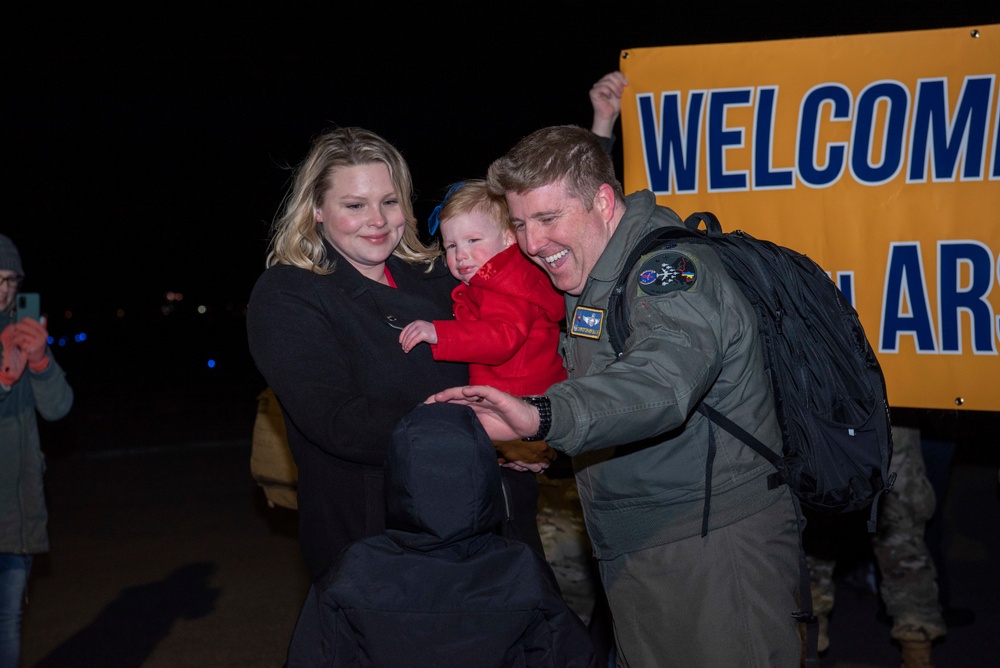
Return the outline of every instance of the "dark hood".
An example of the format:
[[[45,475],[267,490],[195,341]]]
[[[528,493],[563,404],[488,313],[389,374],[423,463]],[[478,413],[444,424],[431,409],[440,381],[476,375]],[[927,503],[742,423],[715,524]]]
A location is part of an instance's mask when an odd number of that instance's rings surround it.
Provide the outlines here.
[[[400,420],[393,434],[387,457],[385,471],[385,489],[387,501],[387,536],[403,547],[424,552],[445,550],[459,557],[475,552],[490,539],[503,517],[501,479],[495,448],[471,408],[453,404],[421,404]]]

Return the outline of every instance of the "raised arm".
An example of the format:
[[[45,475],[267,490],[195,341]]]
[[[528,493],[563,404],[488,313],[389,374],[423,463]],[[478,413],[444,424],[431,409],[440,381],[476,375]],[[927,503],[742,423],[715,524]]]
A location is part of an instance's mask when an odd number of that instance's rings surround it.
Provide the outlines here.
[[[593,109],[593,120],[591,131],[599,137],[610,138],[614,136],[614,127],[621,111],[621,100],[624,89],[628,82],[625,76],[619,71],[614,71],[603,76],[591,88],[589,94]]]

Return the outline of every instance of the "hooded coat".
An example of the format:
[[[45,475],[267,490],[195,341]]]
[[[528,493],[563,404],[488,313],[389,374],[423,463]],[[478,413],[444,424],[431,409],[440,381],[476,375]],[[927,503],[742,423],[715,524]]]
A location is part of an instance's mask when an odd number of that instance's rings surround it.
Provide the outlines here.
[[[325,575],[314,583],[301,612],[290,646],[288,666],[469,667],[542,666],[556,668],[597,666],[587,628],[562,600],[553,573],[543,558],[525,544],[494,534],[504,515],[500,475],[493,444],[470,408],[451,404],[419,405],[400,421],[393,435],[386,463],[387,528],[382,534],[355,542],[338,555]]]
[[[44,491],[45,456],[41,449],[37,415],[48,421],[58,420],[67,415],[73,404],[73,393],[60,366],[56,362],[49,351],[49,365],[45,370],[37,373],[26,368],[18,382],[8,389],[0,388],[0,553],[25,554],[36,554],[48,552],[47,513]],[[14,321],[9,312],[0,313],[0,332]]]

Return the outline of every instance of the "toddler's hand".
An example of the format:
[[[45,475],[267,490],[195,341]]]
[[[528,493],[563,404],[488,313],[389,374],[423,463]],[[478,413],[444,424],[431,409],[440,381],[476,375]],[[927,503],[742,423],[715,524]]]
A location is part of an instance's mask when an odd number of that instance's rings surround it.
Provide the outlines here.
[[[436,344],[438,340],[435,326],[431,322],[420,320],[416,320],[404,327],[399,337],[399,341],[402,346],[403,351],[408,353],[418,344],[422,342],[426,342],[430,344]]]

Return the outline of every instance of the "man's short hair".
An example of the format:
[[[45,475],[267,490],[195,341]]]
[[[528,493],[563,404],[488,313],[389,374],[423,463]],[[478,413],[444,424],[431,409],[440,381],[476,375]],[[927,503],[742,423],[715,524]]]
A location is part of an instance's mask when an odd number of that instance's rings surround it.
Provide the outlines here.
[[[512,191],[519,194],[561,181],[565,184],[566,190],[589,211],[600,186],[606,183],[612,187],[618,200],[624,200],[623,189],[615,174],[613,161],[591,131],[573,125],[547,127],[536,131],[522,139],[502,157],[494,161],[488,169],[487,182],[491,191],[500,196]]]

